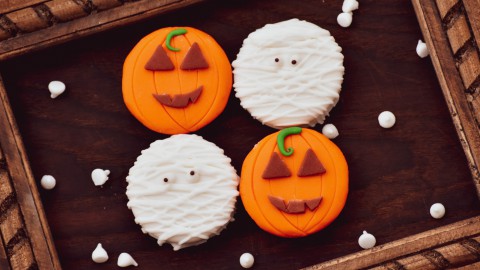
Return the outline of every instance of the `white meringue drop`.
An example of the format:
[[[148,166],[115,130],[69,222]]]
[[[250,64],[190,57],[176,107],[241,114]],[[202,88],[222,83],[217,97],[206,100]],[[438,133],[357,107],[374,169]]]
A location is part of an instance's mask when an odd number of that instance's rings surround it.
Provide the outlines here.
[[[44,175],[41,179],[41,186],[45,189],[49,190],[53,189],[56,185],[56,180],[53,176],[49,175]]]
[[[444,205],[440,203],[436,203],[431,206],[430,211],[431,216],[436,219],[440,219],[444,216],[446,211]]]
[[[100,186],[102,185],[109,179],[108,174],[109,176],[110,172],[109,170],[97,169],[94,169],[91,174],[91,177],[95,185],[96,186]]]
[[[342,12],[344,13],[340,13],[337,17],[337,23],[341,26],[345,28],[350,26],[353,20],[353,16],[352,12]]]
[[[65,91],[66,87],[64,83],[60,81],[52,81],[48,84],[48,88],[51,94],[50,98],[51,97],[53,99],[57,97],[63,93]]]
[[[426,44],[421,40],[419,40],[417,44],[416,51],[417,55],[422,58],[424,58],[428,56],[429,54],[428,48]]]
[[[374,247],[376,243],[376,238],[371,234],[366,231],[363,231],[363,234],[359,237],[358,242],[359,245],[364,249],[369,249]]]
[[[240,257],[239,261],[241,266],[244,268],[248,268],[247,269],[252,267],[254,263],[254,258],[252,254],[248,253],[243,253]]]
[[[396,121],[396,117],[395,116],[392,112],[388,111],[383,111],[385,112],[380,113],[378,117],[378,121],[380,126],[384,128],[390,128],[394,126]]]
[[[120,267],[136,266],[138,266],[138,264],[133,258],[130,254],[124,252],[120,254],[117,261],[117,265]]]
[[[322,134],[326,136],[326,137],[330,139],[334,139],[339,136],[339,132],[335,125],[331,124],[327,124],[323,126],[322,130]]]
[[[342,11],[345,12],[351,12],[358,9],[359,7],[359,2],[356,0],[344,0],[343,4],[342,5]]]
[[[103,263],[107,261],[109,257],[105,249],[103,248],[101,243],[99,243],[93,252],[91,256],[93,261],[96,263]]]

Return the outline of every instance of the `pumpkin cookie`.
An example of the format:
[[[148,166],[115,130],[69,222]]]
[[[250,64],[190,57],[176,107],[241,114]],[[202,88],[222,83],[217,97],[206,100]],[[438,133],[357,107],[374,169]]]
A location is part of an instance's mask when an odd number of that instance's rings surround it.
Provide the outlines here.
[[[158,30],[144,37],[133,49],[127,57],[124,63],[122,85],[124,102],[132,114],[147,127],[155,131],[166,134],[190,133],[203,127],[215,119],[224,109],[228,100],[232,84],[232,75],[230,63],[223,50],[211,36],[199,30],[188,27],[171,27]]]
[[[338,101],[344,74],[343,57],[341,49],[327,30],[308,22],[295,19],[272,24],[268,24],[252,33],[245,39],[236,59],[232,64],[234,71],[234,88],[242,106],[251,113],[254,118],[271,127],[279,129],[294,126],[313,126],[318,123],[322,124],[329,113]]]
[[[232,219],[237,195],[238,178],[229,158],[224,155],[222,149],[196,135],[190,135],[180,134],[166,139],[153,142],[148,149],[144,150],[130,170],[127,179],[128,184],[126,193],[129,200],[127,205],[132,211],[135,217],[135,222],[142,226],[142,231],[157,239],[159,245],[166,243],[172,244],[174,250],[203,243],[211,237],[220,233]]]
[[[283,237],[302,237],[318,231],[330,224],[339,214],[343,208],[347,197],[348,189],[348,169],[346,161],[341,151],[336,145],[323,135],[317,132],[306,128],[292,127],[272,134],[260,141],[247,156],[243,164],[240,183],[240,195],[245,208],[257,225],[267,232]]]

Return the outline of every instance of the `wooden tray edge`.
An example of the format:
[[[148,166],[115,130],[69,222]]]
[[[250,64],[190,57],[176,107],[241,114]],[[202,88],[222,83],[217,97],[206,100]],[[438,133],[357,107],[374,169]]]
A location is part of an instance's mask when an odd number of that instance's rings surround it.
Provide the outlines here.
[[[2,259],[5,263],[1,269],[38,269],[46,269],[60,270],[61,267],[39,194],[35,180],[31,171],[25,149],[13,115],[3,83],[0,76],[0,163],[2,164],[0,182],[2,186],[0,190],[1,202],[1,235],[4,243],[1,248],[4,252],[0,253],[0,267]],[[5,254],[5,258],[1,257]]]
[[[0,61],[28,52],[55,45],[130,23],[200,2],[205,0],[154,0],[123,1],[111,0],[83,1],[57,0],[30,6],[5,14],[0,14]],[[117,2],[107,8],[103,9],[91,4],[95,2]]]
[[[441,0],[436,3],[432,0],[423,1],[417,0],[412,0],[413,5],[423,34],[428,47],[433,65],[458,135],[466,156],[472,176],[474,184],[477,190],[477,194],[480,198],[480,128],[477,122],[476,115],[480,116],[480,111],[476,111],[472,104],[473,95],[468,91],[479,91],[478,89],[468,90],[472,86],[466,85],[465,79],[461,74],[460,66],[470,63],[464,60],[459,64],[460,59],[456,59],[451,46],[453,36],[447,37],[447,31],[442,25],[437,4],[442,1]],[[462,12],[462,9],[456,7],[457,12]],[[478,66],[473,67],[467,66],[468,69],[478,68]],[[470,35],[471,31],[466,30],[468,35]]]
[[[303,270],[320,270],[372,268],[377,270],[384,269],[447,269],[445,268],[471,264],[480,261],[480,216],[468,219],[411,236],[366,250],[349,255],[306,268]]]

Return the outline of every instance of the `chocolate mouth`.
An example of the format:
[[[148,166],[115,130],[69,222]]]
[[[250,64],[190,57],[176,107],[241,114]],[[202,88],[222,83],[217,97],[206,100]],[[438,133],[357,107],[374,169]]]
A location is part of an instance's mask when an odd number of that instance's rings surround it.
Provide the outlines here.
[[[187,107],[190,103],[195,103],[199,97],[203,90],[203,86],[199,86],[198,88],[188,93],[184,94],[180,94],[174,95],[172,98],[170,95],[166,94],[152,94],[159,103],[168,107],[179,108],[183,108]]]
[[[306,207],[312,211],[316,209],[319,205],[322,199],[322,197],[321,196],[316,198],[305,200],[298,200],[296,199],[285,201],[282,198],[270,195],[268,197],[272,205],[274,205],[277,209],[286,213],[293,214],[298,214],[303,213],[306,211]]]

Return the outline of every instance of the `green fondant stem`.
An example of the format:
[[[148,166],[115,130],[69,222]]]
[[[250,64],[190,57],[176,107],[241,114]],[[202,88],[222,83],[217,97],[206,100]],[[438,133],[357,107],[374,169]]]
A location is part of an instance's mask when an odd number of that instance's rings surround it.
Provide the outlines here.
[[[294,150],[291,146],[287,149],[285,149],[285,138],[290,135],[302,133],[302,128],[298,127],[290,127],[284,129],[280,131],[277,137],[277,144],[282,155],[287,156],[289,156],[293,154]]]
[[[173,29],[170,33],[168,33],[166,40],[166,46],[169,50],[177,52],[181,50],[180,49],[172,47],[170,43],[171,43],[171,39],[175,36],[179,35],[183,35],[183,34],[187,33],[187,30],[183,28]]]

